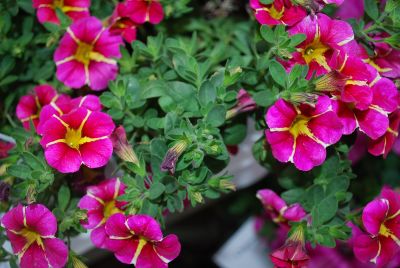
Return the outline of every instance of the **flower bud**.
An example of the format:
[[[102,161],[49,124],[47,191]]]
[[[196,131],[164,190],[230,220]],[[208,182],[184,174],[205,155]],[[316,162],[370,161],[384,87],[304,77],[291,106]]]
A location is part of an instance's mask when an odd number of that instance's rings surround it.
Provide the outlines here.
[[[298,92],[294,92],[296,93],[291,93],[289,98],[290,102],[291,102],[296,105],[305,104],[309,105],[312,107],[314,107],[318,100],[318,95],[312,93]]]
[[[7,202],[9,198],[10,188],[10,184],[6,183],[8,182],[0,181],[0,202]]]
[[[119,126],[119,127],[115,129],[114,133],[111,136],[111,140],[113,144],[114,150],[115,153],[124,161],[133,163],[137,165],[140,163],[136,154],[133,150],[132,146],[128,143],[125,130],[123,126]]]
[[[346,80],[343,75],[336,71],[333,71],[317,79],[315,83],[315,90],[321,92],[341,92],[345,86],[346,82]]]
[[[198,203],[202,203],[204,200],[202,194],[199,192],[191,192],[191,195],[194,200]]]
[[[31,204],[36,202],[36,191],[35,186],[31,185],[29,185],[26,195],[26,200],[28,204]]]
[[[248,94],[246,90],[242,89],[240,89],[237,95],[237,105],[233,108],[227,111],[226,115],[226,119],[230,119],[240,113],[250,111],[255,109],[256,108],[256,104],[252,97]]]
[[[236,190],[236,185],[230,180],[226,179],[222,179],[221,181],[220,179],[219,186],[221,190],[237,191]]]
[[[11,150],[15,145],[15,144],[6,141],[0,140],[0,159],[8,157],[8,153],[10,149]]]
[[[306,267],[309,260],[309,256],[308,256],[304,246],[305,245],[304,234],[304,230],[302,225],[299,225],[289,237],[286,241],[284,245],[270,254],[270,258],[271,260],[277,268],[287,268],[285,267],[298,268]]]
[[[73,256],[72,259],[72,264],[73,268],[87,268],[86,264],[85,264],[79,259],[75,256]]]
[[[188,142],[185,140],[181,140],[176,143],[173,147],[168,150],[161,165],[161,170],[164,171],[169,171],[173,174],[174,174],[176,166],[178,159],[183,152],[185,151],[188,146]]]

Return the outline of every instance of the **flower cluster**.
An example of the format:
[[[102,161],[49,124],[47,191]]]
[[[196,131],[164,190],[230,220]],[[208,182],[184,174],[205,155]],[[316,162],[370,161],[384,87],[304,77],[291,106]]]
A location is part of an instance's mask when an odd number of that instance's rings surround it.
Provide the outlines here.
[[[96,186],[89,187],[86,194],[80,201],[78,206],[82,209],[87,210],[87,221],[82,223],[84,227],[91,230],[91,239],[94,245],[114,252],[117,259],[126,264],[134,264],[136,268],[147,267],[167,267],[167,264],[179,255],[181,246],[176,235],[170,235],[163,237],[160,227],[156,220],[146,215],[129,215],[127,216],[123,214],[126,202],[118,201],[118,197],[124,193],[125,185],[118,179],[109,179]]]
[[[382,155],[386,156],[392,148],[397,138],[400,121],[399,116],[399,95],[395,84],[391,79],[398,78],[400,69],[396,61],[400,52],[394,49],[385,43],[374,43],[374,56],[368,56],[365,48],[354,40],[354,35],[351,25],[344,21],[333,19],[322,13],[307,15],[301,6],[292,6],[289,1],[274,1],[270,5],[265,5],[256,0],[250,2],[258,21],[262,24],[272,25],[281,24],[288,25],[289,36],[300,34],[305,35],[305,40],[296,46],[296,51],[291,54],[288,60],[279,59],[289,72],[295,64],[308,66],[307,80],[317,78],[313,94],[319,96],[311,101],[297,101],[293,99],[279,99],[267,112],[266,121],[269,128],[266,132],[266,138],[271,147],[274,157],[281,162],[292,162],[300,170],[307,171],[323,163],[326,157],[326,147],[339,141],[342,135],[350,135],[357,129],[368,136],[368,151],[375,156]],[[340,5],[342,1],[298,1],[305,7],[334,3]],[[292,9],[301,9],[295,15],[288,16],[295,21],[288,21],[285,16],[292,13]],[[388,37],[387,32],[368,37],[375,38]],[[321,8],[313,8],[314,12],[318,12]]]

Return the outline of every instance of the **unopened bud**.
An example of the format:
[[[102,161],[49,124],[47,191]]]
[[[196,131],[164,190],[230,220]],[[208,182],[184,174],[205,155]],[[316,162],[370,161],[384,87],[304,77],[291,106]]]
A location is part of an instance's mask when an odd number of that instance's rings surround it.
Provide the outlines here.
[[[79,259],[75,256],[73,256],[72,259],[72,264],[73,268],[87,268],[89,267],[85,265],[87,264],[85,264]]]
[[[318,95],[311,93],[299,92],[295,92],[297,93],[291,93],[289,98],[290,102],[291,102],[296,105],[305,104],[309,105],[313,107],[314,107],[318,100]]]
[[[346,82],[346,81],[345,77],[338,72],[337,71],[333,71],[317,79],[315,83],[315,90],[321,92],[341,92],[345,86]]]
[[[168,150],[161,165],[161,170],[164,171],[169,171],[173,174],[174,174],[176,166],[178,159],[183,152],[185,151],[188,146],[188,142],[185,140],[181,140],[176,143],[173,147]]]
[[[243,89],[240,89],[237,95],[237,105],[233,108],[227,111],[226,115],[226,119],[230,119],[240,113],[254,110],[256,108],[256,104],[255,102],[247,91]]]
[[[26,200],[28,204],[31,204],[36,202],[36,190],[34,186],[33,185],[29,185],[26,196]]]
[[[192,192],[191,194],[193,199],[198,203],[202,203],[204,200],[202,194],[199,192]]]
[[[113,144],[114,152],[124,161],[133,163],[137,165],[139,164],[139,162],[138,158],[131,145],[128,143],[125,130],[123,126],[119,126],[119,127],[115,129],[115,130],[111,136],[111,139]]]
[[[9,198],[10,188],[10,184],[4,181],[0,181],[0,202],[7,202]]]
[[[222,179],[221,181],[220,179],[219,186],[221,190],[225,190],[236,191],[236,185],[231,181],[227,179]]]

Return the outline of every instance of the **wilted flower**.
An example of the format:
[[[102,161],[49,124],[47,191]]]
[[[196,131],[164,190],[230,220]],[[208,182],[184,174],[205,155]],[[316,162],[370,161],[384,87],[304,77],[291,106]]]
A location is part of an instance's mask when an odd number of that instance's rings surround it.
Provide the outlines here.
[[[113,252],[118,260],[126,264],[134,264],[136,268],[155,267],[168,267],[168,263],[175,259],[180,254],[181,246],[176,235],[170,235],[163,237],[160,226],[155,219],[147,215],[134,215],[126,216],[120,213],[117,213],[110,217],[106,223],[106,232],[109,238],[106,243],[106,247]]]
[[[273,25],[283,24],[291,26],[297,23],[303,19],[307,15],[306,11],[302,7],[293,5],[290,0],[274,0],[270,5],[265,5],[259,0],[250,0],[250,4],[251,8],[255,11],[255,16],[257,20],[260,24]]]
[[[304,104],[297,107],[290,103],[280,99],[271,107],[267,110],[266,121],[269,128],[266,131],[266,137],[268,142],[271,146],[273,155],[276,159],[282,162],[293,162],[297,168],[303,171],[307,171],[323,163],[326,157],[326,147],[335,143],[342,137],[342,125],[336,114],[333,110],[331,100],[326,96],[320,96],[314,108]]]
[[[1,221],[15,254],[20,258],[20,268],[45,268],[49,267],[60,268],[64,267],[68,258],[68,251],[67,247],[63,241],[55,237],[57,230],[57,221],[53,213],[44,206],[40,204],[34,204],[26,206],[19,205],[7,212],[3,217]]]
[[[118,126],[115,130],[111,136],[111,140],[113,144],[114,152],[123,160],[127,162],[130,162],[134,164],[138,164],[140,162],[139,161],[136,154],[133,150],[132,146],[128,143],[125,130],[123,126]]]
[[[4,181],[0,181],[0,202],[7,202],[9,198],[10,188],[10,184]]]
[[[319,12],[316,16],[307,16],[300,22],[288,30],[290,35],[301,34],[306,34],[306,39],[298,47],[297,52],[293,52],[293,58],[289,61],[293,64],[297,63],[309,66],[309,72],[307,77],[311,77],[314,72],[317,76],[328,73],[332,70],[328,63],[329,63],[334,52],[338,50],[345,50],[347,44],[351,42],[354,38],[353,30],[350,25],[346,22],[338,20],[333,20],[326,15]]]
[[[177,142],[176,142],[173,147],[170,148],[167,152],[161,165],[161,170],[164,171],[169,171],[173,174],[174,174],[176,166],[178,159],[183,152],[185,151],[188,146],[188,142],[185,140],[181,140]]]
[[[229,119],[235,116],[240,113],[254,110],[256,108],[256,104],[252,97],[248,94],[246,90],[242,89],[240,89],[237,95],[237,102],[238,102],[236,106],[228,111],[227,111],[226,115],[226,119]]]
[[[316,102],[317,103],[319,96],[319,95],[313,93],[299,92],[294,92],[290,94],[289,101],[294,104],[297,105],[306,104],[312,107],[315,107]]]
[[[126,42],[130,43],[136,39],[137,28],[137,24],[129,17],[136,11],[131,9],[133,6],[126,3],[118,3],[109,21],[110,25],[110,32],[115,35],[119,35],[123,37]]]
[[[276,193],[269,189],[265,189],[257,191],[257,197],[263,205],[265,210],[269,215],[274,222],[282,224],[287,225],[288,221],[301,221],[306,215],[306,213],[300,204],[296,203],[289,206],[287,206],[286,202],[277,195]]]
[[[400,218],[400,194],[388,188],[384,188],[379,197],[367,204],[363,211],[362,217],[362,221],[367,234],[361,234],[355,237],[354,238],[354,253],[359,260],[365,262],[371,262],[377,264],[379,268],[384,266],[398,254],[400,250],[400,228],[399,224]]]
[[[39,117],[42,107],[48,104],[54,103],[58,103],[63,102],[69,99],[69,97],[65,95],[58,95],[56,91],[52,86],[48,85],[42,85],[36,86],[33,90],[33,94],[26,95],[21,97],[18,103],[16,110],[16,114],[18,118],[22,123],[25,129],[29,130],[30,126],[30,121],[32,121],[35,127],[39,124]]]
[[[318,78],[315,83],[315,90],[319,92],[342,92],[346,84],[346,79],[344,75],[340,74],[340,72],[336,71],[332,71]]]
[[[164,13],[162,5],[160,4],[158,0],[128,0],[126,3],[128,9],[132,11],[130,17],[134,22],[138,24],[142,24],[146,22],[150,22],[152,24],[158,24],[162,21],[164,17]]]
[[[102,22],[94,17],[89,17],[80,20],[72,24],[67,30],[54,54],[54,60],[57,66],[56,74],[58,79],[66,85],[72,88],[80,88],[86,84],[94,90],[101,90],[107,87],[109,81],[115,79],[118,69],[117,63],[114,58],[121,58],[119,47],[123,42],[120,36],[111,35],[109,29],[103,28]]]
[[[77,20],[86,17],[90,16],[89,10],[90,4],[90,0],[33,0],[33,7],[37,9],[37,16],[40,23],[50,22],[52,23],[59,24],[60,22],[58,17],[56,13],[56,9],[58,8],[73,20]]]
[[[13,143],[2,140],[0,140],[0,159],[8,157],[8,153],[13,147],[14,149],[15,144],[13,144]]]
[[[305,249],[305,242],[303,226],[298,226],[289,237],[286,241],[284,245],[270,254],[270,258],[274,265],[278,268],[305,268],[310,259]]]
[[[115,199],[124,193],[126,186],[118,179],[109,179],[104,181],[96,186],[88,187],[86,195],[82,197],[78,205],[79,209],[87,210],[87,222],[81,224],[87,229],[92,229],[91,234],[91,239],[94,245],[100,248],[104,248],[107,238],[105,230],[105,224],[108,218],[116,213],[122,212],[123,208],[127,203],[119,201]]]
[[[110,116],[101,112],[92,112],[85,108],[81,107],[68,114],[63,115],[60,117],[53,115],[45,124],[43,128],[43,136],[40,143],[45,151],[45,157],[49,165],[64,173],[69,173],[78,171],[82,163],[91,168],[101,167],[106,165],[112,154],[113,149],[110,138],[115,126]]]

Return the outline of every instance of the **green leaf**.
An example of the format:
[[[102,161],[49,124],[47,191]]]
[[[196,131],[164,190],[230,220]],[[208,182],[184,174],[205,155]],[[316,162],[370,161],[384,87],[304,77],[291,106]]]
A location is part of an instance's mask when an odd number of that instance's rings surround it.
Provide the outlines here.
[[[206,117],[206,121],[212,125],[212,126],[217,127],[221,126],[225,121],[226,114],[226,110],[224,106],[222,105],[217,105],[213,107],[207,115]]]
[[[67,207],[70,200],[70,191],[68,187],[64,185],[60,188],[60,189],[58,193],[58,207],[62,210],[66,210]]]
[[[31,170],[27,165],[21,164],[15,164],[7,168],[7,173],[12,176],[23,179],[27,179],[30,178]]]
[[[319,226],[328,221],[334,217],[338,209],[338,203],[336,197],[333,195],[329,195],[320,202],[315,204],[311,212],[312,218],[312,222],[313,226]]]
[[[156,199],[161,196],[164,192],[166,188],[162,183],[156,182],[152,184],[149,190],[149,198],[152,200]]]
[[[199,101],[202,106],[205,107],[210,103],[214,103],[216,99],[217,95],[217,91],[215,86],[209,81],[205,81],[201,86],[199,92]]]
[[[273,0],[260,0],[261,3],[265,5],[269,5],[269,4],[273,3]]]
[[[286,79],[287,74],[286,71],[282,65],[276,61],[271,61],[269,68],[270,73],[273,80],[278,84],[283,87],[285,87]]]
[[[370,18],[375,20],[378,19],[379,15],[379,12],[378,7],[376,1],[377,0],[364,0],[365,6],[365,11]]]
[[[263,25],[262,25],[260,29],[260,33],[262,38],[269,43],[273,44],[276,43],[276,42],[273,31],[272,30],[270,27],[271,26]]]
[[[268,107],[270,106],[277,100],[279,91],[278,90],[277,88],[273,88],[272,90],[264,90],[256,93],[253,98],[258,106],[264,107]]]
[[[290,45],[294,47],[298,45],[303,42],[306,38],[306,35],[304,34],[297,34],[290,37]]]
[[[26,164],[30,166],[33,170],[45,170],[45,166],[43,162],[43,161],[36,156],[29,152],[23,152],[22,156]]]

